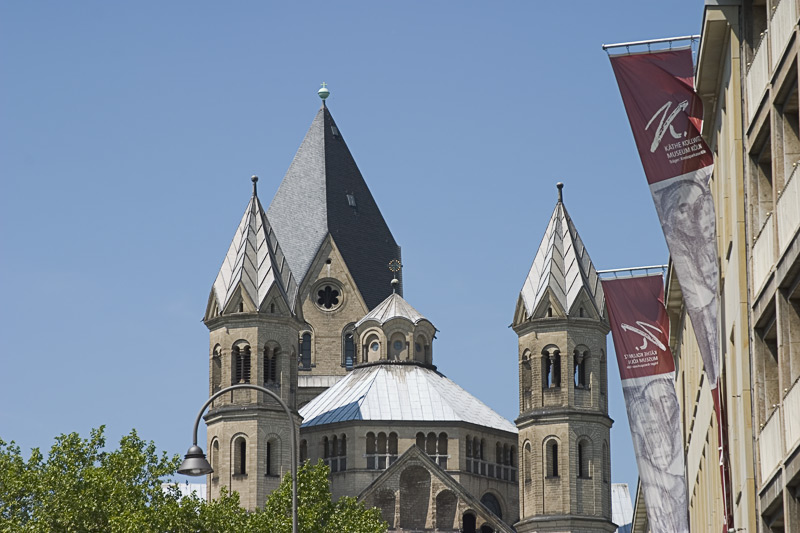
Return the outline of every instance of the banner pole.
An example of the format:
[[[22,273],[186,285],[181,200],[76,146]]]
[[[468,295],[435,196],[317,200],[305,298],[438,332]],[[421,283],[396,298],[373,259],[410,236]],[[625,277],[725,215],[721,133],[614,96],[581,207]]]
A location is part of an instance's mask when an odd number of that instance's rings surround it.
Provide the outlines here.
[[[693,41],[699,39],[701,35],[688,35],[690,36],[685,36],[666,38],[646,40],[611,44],[602,44],[602,49],[607,50],[613,48],[656,44],[659,43],[672,43],[670,42],[689,40]]]

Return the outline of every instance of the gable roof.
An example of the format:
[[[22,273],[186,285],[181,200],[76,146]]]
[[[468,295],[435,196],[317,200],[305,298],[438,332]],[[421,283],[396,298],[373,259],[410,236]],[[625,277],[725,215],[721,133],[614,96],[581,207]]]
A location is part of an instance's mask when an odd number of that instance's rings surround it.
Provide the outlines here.
[[[467,504],[469,508],[473,511],[496,531],[504,533],[513,533],[513,529],[500,518],[493,513],[477,498],[471,494],[455,479],[437,464],[422,450],[414,444],[362,491],[357,497],[358,501],[363,501],[393,478],[410,463],[420,463],[448,489],[452,491]]]
[[[549,291],[567,315],[581,292],[581,289],[585,289],[589,302],[594,305],[597,316],[603,316],[604,304],[604,293],[596,270],[561,199],[559,198],[520,294],[529,319]]]
[[[356,328],[368,321],[375,321],[382,325],[394,318],[404,318],[415,324],[427,319],[397,293],[393,293],[356,323]]]
[[[326,235],[331,233],[368,308],[372,309],[390,294],[391,273],[387,267],[392,259],[400,260],[400,250],[327,107],[323,104],[314,119],[268,209],[267,214],[282,245],[292,271],[301,284]]]
[[[303,419],[302,428],[340,422],[359,420],[424,422],[459,421],[517,434],[516,426],[498,414],[445,376],[427,367],[411,362],[400,362],[392,361],[356,367],[342,379],[301,408],[299,412]]]
[[[254,176],[254,191],[224,259],[213,285],[212,291],[221,314],[239,288],[240,288],[255,305],[259,311],[267,295],[273,287],[277,288],[290,311],[294,312],[298,287],[271,226],[256,193]]]

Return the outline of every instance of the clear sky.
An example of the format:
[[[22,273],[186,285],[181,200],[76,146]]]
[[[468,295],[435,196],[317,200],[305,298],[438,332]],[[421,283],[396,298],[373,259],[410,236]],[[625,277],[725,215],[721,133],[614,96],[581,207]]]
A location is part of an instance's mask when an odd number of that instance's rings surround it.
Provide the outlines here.
[[[518,416],[517,339],[510,325],[517,298],[557,199],[555,183],[563,180],[565,204],[598,270],[666,263],[667,252],[608,59],[600,44],[699,33],[703,2],[105,2],[24,2],[0,2],[0,289],[5,298],[0,314],[3,345],[0,373],[0,439],[48,449],[57,434],[106,425],[111,444],[132,428],[170,453],[186,453],[193,421],[208,392],[208,332],[201,321],[211,286],[251,192],[250,175],[258,174],[261,200],[267,206],[321,103],[315,93],[323,80],[331,90],[328,105],[403,253],[405,298],[439,328],[433,359],[441,371],[508,419]],[[609,375],[613,481],[636,485],[636,471],[617,370],[611,357]]]

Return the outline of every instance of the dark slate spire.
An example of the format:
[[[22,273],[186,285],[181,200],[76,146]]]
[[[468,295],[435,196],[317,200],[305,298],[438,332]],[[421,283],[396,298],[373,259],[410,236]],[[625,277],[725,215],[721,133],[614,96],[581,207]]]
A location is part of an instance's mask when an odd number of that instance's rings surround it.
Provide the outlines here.
[[[327,107],[323,105],[317,113],[266,214],[281,244],[291,269],[300,284],[305,277],[312,262],[327,234],[331,234],[367,306],[372,309],[392,293],[387,266],[392,259],[400,259],[400,250]]]

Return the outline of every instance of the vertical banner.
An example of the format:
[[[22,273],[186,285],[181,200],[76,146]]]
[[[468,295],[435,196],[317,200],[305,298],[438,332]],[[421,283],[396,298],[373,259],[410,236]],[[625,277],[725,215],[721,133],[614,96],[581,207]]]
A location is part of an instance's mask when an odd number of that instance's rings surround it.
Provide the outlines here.
[[[713,398],[720,446],[719,459],[724,506],[725,530],[731,519],[732,500],[729,485],[725,421],[718,388],[720,369],[720,344],[717,330],[718,308],[718,271],[714,206],[708,184],[713,168],[713,156],[700,134],[702,119],[702,101],[694,91],[691,47],[646,53],[610,56],[612,65],[659,218],[696,338]]]
[[[702,102],[693,87],[693,67],[691,48],[637,54],[611,56],[611,61],[640,156],[696,337],[707,377],[712,390],[717,388],[720,367],[717,329],[718,301],[718,274],[715,215],[708,182],[713,169],[713,156],[701,136]]]
[[[664,289],[661,275],[655,275],[602,281],[618,363],[629,422],[651,533],[688,533],[688,505],[684,472],[683,444],[680,423],[680,410],[674,384],[674,361],[669,348],[669,322],[664,305]]]

